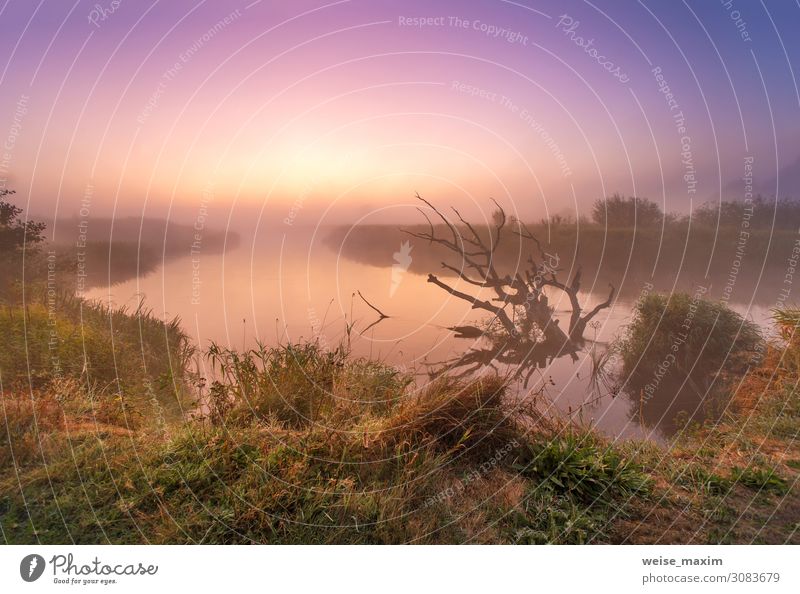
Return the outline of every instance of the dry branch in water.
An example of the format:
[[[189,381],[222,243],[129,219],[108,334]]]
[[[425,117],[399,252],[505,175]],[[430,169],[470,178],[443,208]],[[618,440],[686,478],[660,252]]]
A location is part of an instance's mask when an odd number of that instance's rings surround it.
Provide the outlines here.
[[[546,253],[538,239],[519,221],[510,232],[530,247],[525,268],[503,273],[497,270],[496,254],[497,248],[509,232],[507,214],[495,200],[494,224],[483,235],[453,207],[457,223],[452,221],[430,202],[417,194],[417,198],[442,222],[438,229],[423,208],[418,208],[428,223],[428,231],[401,230],[413,237],[442,246],[454,254],[460,261],[455,265],[442,261],[442,268],[449,271],[462,281],[479,289],[488,289],[496,295],[490,300],[458,290],[432,273],[428,275],[428,281],[453,296],[470,303],[472,308],[489,312],[502,327],[506,336],[506,349],[510,343],[515,351],[524,345],[522,361],[536,360],[537,365],[547,358],[568,354],[575,358],[577,350],[584,344],[583,334],[588,323],[601,311],[611,305],[616,291],[612,285],[607,299],[585,314],[578,298],[582,272],[579,266],[569,283],[561,282],[558,277],[558,267],[552,265],[552,260],[557,258]],[[567,332],[561,329],[545,292],[545,287],[552,287],[566,293],[571,305],[570,323]],[[462,337],[474,337],[476,327],[467,326],[454,329]]]

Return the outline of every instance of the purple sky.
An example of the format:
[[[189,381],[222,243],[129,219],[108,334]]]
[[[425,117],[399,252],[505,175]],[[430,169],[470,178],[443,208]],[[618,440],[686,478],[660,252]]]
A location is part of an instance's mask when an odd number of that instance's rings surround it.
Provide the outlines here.
[[[718,196],[742,197],[745,159],[752,158],[754,186],[767,195],[800,196],[800,102],[795,71],[800,57],[800,3],[737,1],[650,2],[414,1],[136,1],[0,0],[0,179],[32,213],[49,216],[76,214],[88,191],[96,215],[170,216],[190,220],[204,196],[213,195],[215,214],[244,219],[264,207],[265,217],[282,219],[290,209],[313,225],[328,208],[329,220],[347,220],[413,197],[415,191],[475,213],[489,195],[526,218],[586,210],[595,199],[616,192],[650,197],[677,212]],[[658,85],[669,86],[673,103]]]

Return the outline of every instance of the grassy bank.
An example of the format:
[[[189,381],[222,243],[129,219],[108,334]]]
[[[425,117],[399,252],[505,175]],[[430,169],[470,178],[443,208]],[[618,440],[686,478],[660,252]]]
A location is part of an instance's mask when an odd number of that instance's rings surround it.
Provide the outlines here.
[[[71,436],[81,441],[93,435],[104,436],[109,432],[115,435],[160,431],[181,418],[182,412],[194,407],[192,392],[194,377],[189,368],[194,349],[176,321],[163,323],[142,307],[134,311],[115,310],[56,291],[40,293],[31,291],[26,305],[0,305],[0,335],[5,339],[0,354],[0,390],[2,397],[3,432],[0,438],[0,468],[5,479],[24,469],[48,465],[51,460],[67,454],[72,446]],[[3,485],[0,494],[5,498],[8,486]]]
[[[591,435],[574,432],[528,407],[513,407],[506,400],[505,385],[495,377],[462,384],[445,378],[416,393],[407,378],[382,364],[350,358],[344,350],[326,352],[315,345],[296,345],[244,354],[216,349],[213,356],[221,374],[205,395],[206,417],[173,424],[160,433],[129,425],[125,410],[96,415],[91,394],[59,384],[34,395],[5,393],[2,407],[9,426],[28,427],[31,435],[14,435],[3,461],[0,507],[3,535],[8,542],[400,543],[405,542],[577,542],[614,540],[614,528],[605,518],[624,511],[626,499],[648,493],[648,480],[635,464]]]
[[[748,373],[729,386],[728,401],[720,421],[692,427],[666,452],[657,449],[632,445],[626,448],[630,455],[644,466],[655,481],[657,496],[649,508],[643,508],[639,521],[622,521],[629,533],[626,542],[637,543],[800,543],[800,397],[797,392],[800,375],[800,311],[778,311],[776,325],[780,338],[767,344],[763,358],[751,367]]]
[[[144,400],[90,388],[75,367],[36,386],[3,387],[2,412],[7,432],[0,459],[0,526],[6,543],[82,543],[407,543],[798,542],[798,494],[795,486],[800,462],[796,441],[800,410],[796,389],[800,352],[790,319],[783,322],[784,341],[770,346],[762,363],[737,387],[722,423],[696,428],[667,450],[642,442],[613,446],[593,433],[542,415],[536,407],[510,401],[503,382],[493,376],[466,383],[443,378],[417,392],[408,376],[377,362],[352,358],[344,347],[329,352],[316,344],[290,345],[242,353],[214,347],[207,355],[217,378],[201,391],[203,415],[158,423]],[[129,326],[117,326],[128,338],[138,340],[142,321],[129,314]]]

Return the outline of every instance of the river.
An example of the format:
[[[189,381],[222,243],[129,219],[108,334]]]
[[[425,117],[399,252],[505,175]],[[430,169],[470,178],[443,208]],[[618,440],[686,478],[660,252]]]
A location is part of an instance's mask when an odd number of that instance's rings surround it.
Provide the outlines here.
[[[324,347],[334,346],[349,337],[354,355],[376,358],[416,374],[421,389],[429,371],[437,363],[459,356],[476,344],[473,340],[454,338],[449,326],[470,324],[481,318],[481,313],[427,282],[425,276],[407,271],[408,262],[423,245],[414,245],[409,253],[399,245],[392,249],[375,247],[385,252],[385,266],[377,266],[348,260],[324,242],[325,230],[302,231],[283,228],[263,230],[254,240],[222,253],[203,253],[202,244],[185,257],[168,260],[154,272],[110,286],[100,286],[87,291],[86,298],[106,301],[118,306],[134,304],[143,297],[156,314],[168,318],[178,316],[195,343],[206,348],[212,341],[236,349],[252,347],[256,341],[273,344],[315,339]],[[589,341],[576,362],[567,357],[556,358],[535,374],[527,388],[517,381],[513,386],[521,398],[545,385],[547,398],[561,413],[569,414],[614,439],[646,438],[661,442],[669,438],[669,422],[645,425],[636,413],[637,404],[625,396],[599,398],[590,390],[591,348],[602,349],[619,334],[630,320],[636,292],[629,290],[595,318],[596,324],[585,332]],[[768,323],[769,307],[731,301],[733,309],[763,325]],[[551,302],[563,329],[569,321],[568,299],[555,294]],[[581,295],[585,308],[605,300],[607,287]],[[389,317],[381,321],[358,293]],[[469,291],[469,287],[450,279],[457,288]],[[380,254],[373,254],[372,261],[380,260]]]

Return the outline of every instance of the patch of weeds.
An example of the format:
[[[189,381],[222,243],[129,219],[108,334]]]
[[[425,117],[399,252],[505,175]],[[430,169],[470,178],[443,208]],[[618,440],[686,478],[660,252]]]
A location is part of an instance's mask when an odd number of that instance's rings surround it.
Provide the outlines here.
[[[675,472],[671,478],[675,484],[710,495],[721,495],[726,493],[732,488],[732,481],[715,473],[711,473],[701,466],[695,465],[686,465]]]
[[[713,448],[707,447],[701,447],[695,452],[695,456],[701,458],[713,458],[718,454]]]
[[[749,467],[742,469],[738,467],[733,467],[731,474],[732,480],[751,489],[782,495],[788,492],[788,486],[787,481],[776,474],[775,469],[771,469],[759,467]]]
[[[701,509],[705,518],[714,523],[728,523],[733,521],[736,517],[733,509],[727,502],[725,496],[711,496],[704,500]]]
[[[606,536],[604,530],[607,525],[607,508],[598,508],[588,507],[575,501],[569,496],[557,495],[548,487],[537,486],[533,488],[526,498],[522,508],[511,515],[509,528],[511,541],[518,544],[584,544],[597,540],[601,540]]]
[[[649,491],[650,481],[637,465],[612,448],[604,445],[589,435],[568,435],[530,446],[530,459],[518,468],[522,473],[548,486],[558,493],[567,493],[581,501],[588,503],[602,502],[607,504],[614,496],[629,497],[635,494],[641,494]]]

